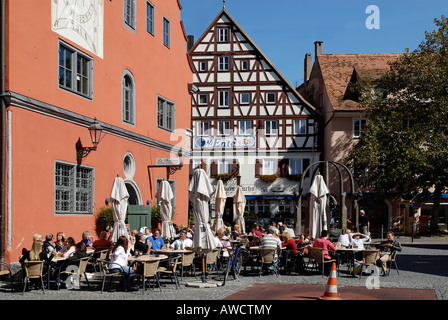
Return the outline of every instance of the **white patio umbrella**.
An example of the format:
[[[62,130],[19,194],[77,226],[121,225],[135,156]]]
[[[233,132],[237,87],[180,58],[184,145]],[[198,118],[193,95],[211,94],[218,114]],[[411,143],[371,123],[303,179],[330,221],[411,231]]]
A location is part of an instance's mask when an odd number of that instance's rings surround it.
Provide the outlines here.
[[[246,200],[242,190],[242,186],[239,186],[234,197],[234,202],[236,210],[236,225],[239,225],[240,231],[240,233],[245,233],[245,228],[244,211],[246,203]]]
[[[168,181],[163,180],[159,185],[155,196],[159,204],[160,208],[160,212],[162,220],[161,237],[165,239],[171,240],[175,238],[176,234],[174,227],[171,220],[172,216],[172,207],[171,202],[174,197],[171,187]]]
[[[310,235],[311,239],[316,239],[320,237],[322,230],[327,230],[326,206],[327,204],[327,194],[329,194],[329,190],[325,183],[322,175],[316,175],[310,188],[311,197],[310,198],[310,220],[309,224],[310,230]]]
[[[194,213],[195,225],[193,241],[193,247],[196,251],[200,251],[204,253],[209,252],[216,248],[214,237],[208,222],[209,212],[209,203],[210,197],[213,192],[213,189],[208,176],[203,169],[196,169],[193,174],[190,184],[188,188],[189,194],[189,199],[192,204]]]
[[[220,229],[224,229],[225,227],[222,217],[224,212],[225,204],[227,197],[224,187],[224,185],[222,180],[218,180],[217,186],[215,194],[215,211],[216,215],[212,229],[216,232]]]
[[[127,190],[123,179],[117,176],[114,181],[112,188],[110,197],[112,201],[114,224],[111,236],[111,241],[116,242],[120,236],[125,235],[129,241],[130,237],[128,233],[125,222],[127,208],[129,195]]]

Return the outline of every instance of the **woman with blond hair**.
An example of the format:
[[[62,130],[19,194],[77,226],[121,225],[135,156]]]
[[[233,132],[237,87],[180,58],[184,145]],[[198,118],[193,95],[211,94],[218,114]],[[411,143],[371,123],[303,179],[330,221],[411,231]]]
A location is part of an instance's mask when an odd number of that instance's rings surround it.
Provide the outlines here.
[[[45,261],[50,262],[52,259],[54,255],[53,254],[47,255],[47,253],[43,251],[42,250],[42,235],[38,233],[36,233],[33,237],[33,243],[30,251],[26,251],[24,255],[20,258],[19,262],[23,265],[24,261]]]

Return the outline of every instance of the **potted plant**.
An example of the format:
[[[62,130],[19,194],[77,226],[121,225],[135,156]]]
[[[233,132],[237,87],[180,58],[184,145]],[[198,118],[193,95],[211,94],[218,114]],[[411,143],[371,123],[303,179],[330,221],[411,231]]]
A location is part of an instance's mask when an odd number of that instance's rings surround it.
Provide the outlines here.
[[[272,174],[274,175],[260,175],[259,179],[264,182],[270,184],[277,180],[278,176],[277,174]]]
[[[217,174],[216,177],[217,180],[223,180],[221,181],[226,182],[232,178],[232,175],[229,173],[225,173],[221,174]]]

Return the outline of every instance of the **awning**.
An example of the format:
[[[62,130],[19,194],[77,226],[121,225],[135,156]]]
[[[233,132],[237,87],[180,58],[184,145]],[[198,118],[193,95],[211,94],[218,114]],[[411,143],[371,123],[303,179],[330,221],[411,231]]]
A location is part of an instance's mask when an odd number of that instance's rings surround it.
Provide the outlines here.
[[[292,195],[261,195],[249,196],[247,195],[245,196],[246,200],[294,200],[294,196]]]

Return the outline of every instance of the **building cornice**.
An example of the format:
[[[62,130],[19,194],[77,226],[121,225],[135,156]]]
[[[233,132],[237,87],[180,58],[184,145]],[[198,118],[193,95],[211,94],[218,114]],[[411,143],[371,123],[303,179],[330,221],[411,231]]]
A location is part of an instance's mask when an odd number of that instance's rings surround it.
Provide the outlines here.
[[[94,119],[57,106],[52,105],[23,95],[12,91],[8,91],[0,96],[5,102],[7,107],[12,106],[24,109],[51,117],[77,125],[88,128]],[[98,120],[98,121],[103,128],[103,132],[112,135],[150,147],[177,154],[181,150],[184,157],[191,157],[191,151],[189,150],[183,149],[177,146],[141,135],[136,133]]]

